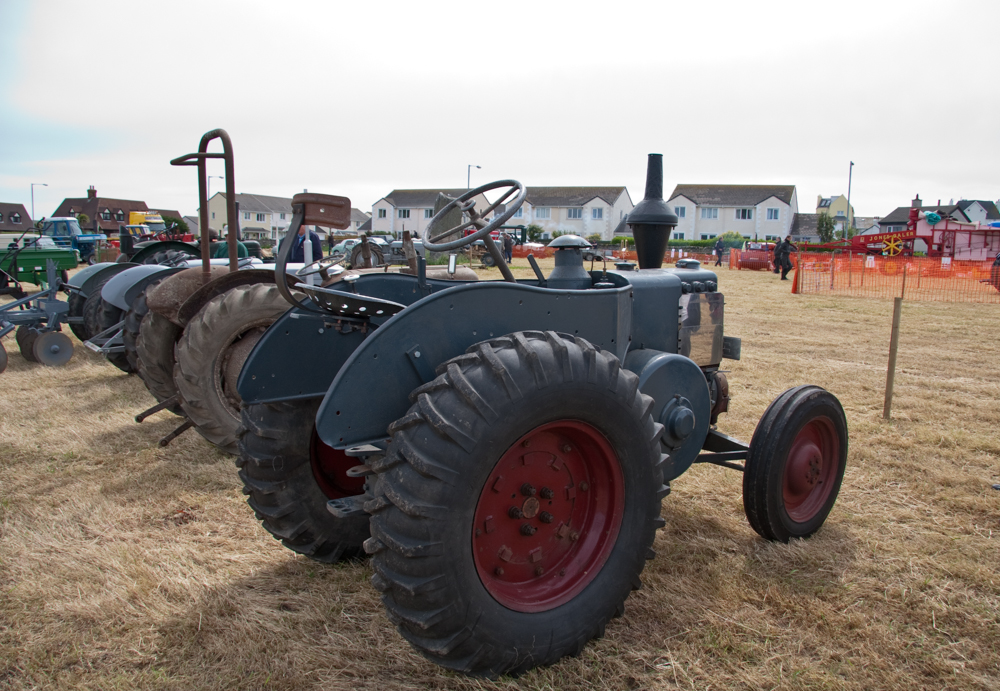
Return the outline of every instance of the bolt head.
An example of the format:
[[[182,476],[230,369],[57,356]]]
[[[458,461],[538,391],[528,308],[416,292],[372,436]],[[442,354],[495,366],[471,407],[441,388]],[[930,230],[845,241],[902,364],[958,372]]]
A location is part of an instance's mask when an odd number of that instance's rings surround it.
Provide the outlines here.
[[[504,569],[501,567],[496,567],[494,571],[495,575],[499,576],[503,576],[504,574]]]
[[[542,576],[544,572],[544,569],[540,566],[536,568],[534,572],[535,576],[538,577]]]
[[[523,524],[520,530],[521,534],[525,536],[530,536],[534,534],[537,529],[533,526],[529,524]]]
[[[530,483],[525,483],[521,486],[520,490],[523,495],[528,497],[533,496],[538,492]]]
[[[552,499],[554,496],[554,491],[547,487],[543,487],[540,491],[540,496],[545,499]]]
[[[519,519],[523,516],[523,512],[519,507],[515,506],[511,506],[508,511],[508,516],[513,519]]]
[[[539,516],[539,520],[544,523],[551,523],[554,519],[553,515],[548,512],[542,512]]]
[[[572,446],[568,444],[566,444],[562,446],[562,450],[564,453],[568,453],[572,451]]]
[[[589,488],[589,484],[585,482],[581,482],[579,485],[579,489],[582,491],[587,491]]]

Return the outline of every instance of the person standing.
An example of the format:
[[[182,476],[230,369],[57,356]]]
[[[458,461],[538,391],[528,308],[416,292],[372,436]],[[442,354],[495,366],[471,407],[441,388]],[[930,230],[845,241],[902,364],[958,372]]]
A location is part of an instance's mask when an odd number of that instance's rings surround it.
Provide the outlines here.
[[[288,261],[290,263],[307,263],[320,260],[323,256],[321,240],[313,230],[308,231],[312,249],[312,258],[307,262],[304,257],[304,249],[303,245],[305,238],[306,229],[303,224],[299,229],[298,233],[294,238]]]
[[[722,262],[722,254],[724,250],[724,244],[720,237],[718,238],[714,246],[714,252],[717,258],[715,266],[721,266]]]
[[[512,264],[512,258],[513,240],[510,234],[506,232],[502,233],[503,249],[505,260],[508,264]]]
[[[796,246],[792,244],[790,235],[788,235],[781,244],[777,246],[775,250],[776,264],[781,270],[781,280],[787,280],[787,274],[792,268],[792,263],[790,257],[791,253],[797,250]]]

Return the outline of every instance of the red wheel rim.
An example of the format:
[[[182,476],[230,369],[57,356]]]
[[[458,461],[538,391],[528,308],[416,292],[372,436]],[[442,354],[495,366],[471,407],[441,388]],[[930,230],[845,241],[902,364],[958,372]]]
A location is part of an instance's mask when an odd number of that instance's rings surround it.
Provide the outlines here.
[[[624,481],[620,463],[608,440],[595,428],[581,421],[563,420],[541,425],[522,437],[501,457],[486,481],[476,506],[472,544],[477,573],[489,593],[502,605],[519,612],[538,612],[552,609],[573,600],[597,575],[614,547],[621,525],[624,503]]]
[[[330,499],[335,499],[358,495],[364,492],[364,477],[349,477],[346,473],[349,468],[359,465],[358,459],[347,456],[344,451],[335,449],[327,445],[319,437],[313,429],[310,447],[310,458],[313,474],[322,492]]]
[[[785,465],[782,490],[785,510],[791,520],[798,523],[804,523],[812,519],[821,512],[834,487],[840,462],[840,442],[833,423],[829,418],[821,417],[809,421],[799,432],[794,440]]]

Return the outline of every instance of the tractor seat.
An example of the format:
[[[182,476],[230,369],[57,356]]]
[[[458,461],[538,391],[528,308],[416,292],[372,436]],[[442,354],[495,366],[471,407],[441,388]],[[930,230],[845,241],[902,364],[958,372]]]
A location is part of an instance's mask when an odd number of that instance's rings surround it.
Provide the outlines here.
[[[405,309],[405,305],[392,301],[326,288],[299,283],[295,287],[308,295],[311,300],[325,311],[337,316],[357,318],[384,317],[391,316]]]

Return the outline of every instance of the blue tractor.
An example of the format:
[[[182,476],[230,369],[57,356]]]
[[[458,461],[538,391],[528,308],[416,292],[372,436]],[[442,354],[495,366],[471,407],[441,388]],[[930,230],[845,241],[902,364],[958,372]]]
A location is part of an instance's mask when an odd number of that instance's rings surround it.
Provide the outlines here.
[[[266,529],[291,549],[327,562],[368,552],[388,616],[417,651],[440,665],[474,675],[516,674],[578,652],[618,616],[649,558],[670,485],[695,463],[710,463],[742,471],[744,510],[752,528],[769,541],[808,537],[822,526],[836,500],[846,466],[848,435],[844,412],[836,397],[815,385],[791,388],[769,405],[748,446],[715,429],[730,400],[722,359],[740,357],[740,339],[724,336],[724,303],[716,274],[692,262],[661,269],[668,238],[678,219],[662,198],[662,156],[649,156],[645,199],[629,214],[639,265],[586,271],[581,253],[590,246],[576,235],[555,239],[555,268],[546,276],[532,260],[535,278],[515,281],[492,240],[485,243],[506,280],[482,281],[431,275],[421,259],[414,274],[349,271],[320,261],[323,285],[275,285],[293,307],[265,331],[247,357],[236,385],[243,404],[238,463],[249,503]],[[519,208],[525,197],[524,185],[508,179],[471,190],[442,209],[426,230],[425,248],[448,253],[469,242],[485,240]],[[290,236],[303,224],[330,225],[329,210],[343,198],[298,195]],[[500,197],[481,217],[470,204],[475,195],[500,189]],[[437,221],[456,207],[467,213],[468,223],[442,231]],[[279,275],[289,250],[286,244],[277,257]]]
[[[52,238],[57,246],[71,248],[77,250],[79,254],[81,263],[94,264],[97,260],[97,250],[99,242],[108,239],[104,233],[84,233],[75,217],[53,217],[45,219],[41,222],[41,235]]]

